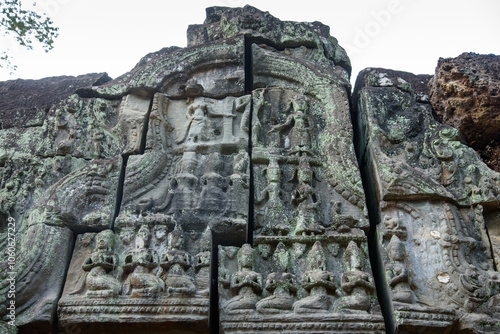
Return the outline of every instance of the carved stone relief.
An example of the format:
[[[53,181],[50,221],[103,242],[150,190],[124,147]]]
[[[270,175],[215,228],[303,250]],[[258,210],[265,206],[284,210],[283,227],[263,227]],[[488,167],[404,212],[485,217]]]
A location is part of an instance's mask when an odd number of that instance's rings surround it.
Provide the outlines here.
[[[342,164],[329,165],[327,156],[334,147],[330,146],[325,132],[328,127],[334,126],[328,114],[323,114],[321,101],[290,90],[279,88],[270,88],[256,91],[254,95],[254,121],[252,127],[253,144],[252,157],[255,185],[255,235],[281,236],[320,235],[339,232],[349,233],[352,229],[361,233],[369,227],[363,213],[364,201],[359,200],[348,190],[339,185],[336,173]],[[352,176],[359,179],[359,175]]]
[[[414,90],[420,77],[404,73],[377,69],[365,71],[356,92],[361,127],[368,137],[364,138],[362,151],[368,154],[361,158],[373,167],[376,187],[373,197],[378,199],[379,224],[377,228],[379,248],[385,272],[385,283],[390,294],[394,311],[393,320],[397,329],[412,332],[433,328],[440,328],[444,331],[453,328],[469,329],[477,332],[495,325],[498,310],[493,306],[498,298],[499,275],[495,268],[490,239],[486,230],[485,211],[491,213],[498,212],[499,175],[486,167],[475,152],[463,144],[457,130],[441,124],[433,119],[430,105],[424,101],[425,90]]]
[[[121,152],[126,158],[122,167],[125,171],[121,206],[114,223],[116,245],[115,251],[118,261],[115,277],[120,283],[120,291],[113,297],[103,295],[94,297],[84,284],[77,294],[70,294],[71,287],[85,272],[81,264],[86,243],[77,243],[68,275],[77,277],[72,282],[68,280],[59,307],[60,326],[65,328],[84,323],[91,330],[97,330],[98,324],[122,322],[134,325],[137,318],[171,328],[183,327],[186,322],[190,323],[193,331],[204,332],[208,331],[208,318],[212,232],[240,244],[246,235],[249,200],[249,172],[248,141],[250,121],[250,96],[233,97],[227,94],[241,94],[243,80],[234,71],[232,78],[228,75],[243,59],[238,46],[221,45],[219,52],[215,46],[206,60],[200,59],[201,49],[171,54],[190,70],[178,74],[178,61],[169,63],[175,68],[150,68],[151,62],[138,70],[143,72],[138,77],[145,79],[144,74],[163,70],[160,92],[152,96],[142,89],[136,90],[134,95],[127,95],[121,99],[119,116],[113,130],[123,138]],[[119,83],[110,86],[97,88],[99,95],[118,95],[123,86]],[[205,61],[215,62],[221,54],[220,67],[227,61],[228,68],[207,71]],[[95,322],[100,316],[99,307],[105,307],[110,316]],[[118,300],[113,308],[108,302],[109,297]],[[238,60],[230,59],[232,51]],[[151,316],[152,309],[160,310]],[[160,58],[157,63],[166,61]]]
[[[211,259],[211,233],[209,229],[200,234],[185,233],[174,220],[164,221],[144,218],[133,215],[121,215],[116,222],[116,234],[109,229],[98,233],[88,233],[78,236],[77,242],[70,265],[68,276],[58,310],[59,318],[62,328],[74,324],[101,322],[126,322],[135,323],[137,317],[143,317],[150,322],[175,324],[181,321],[196,324],[206,329],[208,325],[208,293],[209,277],[203,269]]]
[[[8,218],[16,219],[16,323],[21,333],[54,331],[91,333],[125,331],[135,333],[168,331],[192,333],[222,332],[351,333],[495,333],[500,315],[500,240],[499,223],[500,175],[488,169],[462,140],[458,131],[435,121],[425,87],[430,76],[416,76],[406,73],[374,69],[362,72],[350,104],[349,59],[324,24],[283,22],[248,5],[244,8],[209,7],[205,23],[188,28],[188,48],[167,48],[145,56],[129,74],[82,89],[35,115],[30,125],[0,129],[0,246],[6,248]],[[18,331],[7,326],[8,263],[3,260],[0,264],[0,331]],[[357,143],[360,165],[353,149]],[[367,182],[362,186],[360,170]]]
[[[358,241],[323,237],[284,238],[282,241],[270,240],[253,248],[248,244],[239,247],[219,247],[219,305],[221,317],[221,332],[230,333],[246,328],[262,331],[285,330],[295,333],[323,330],[344,330],[348,329],[370,333],[384,333],[383,317],[377,309],[373,278],[370,272],[365,272],[368,265],[366,250],[357,246],[364,243],[364,238],[360,237]]]
[[[161,216],[165,219],[175,219],[181,228],[201,232],[208,226],[216,233],[230,233],[234,240],[245,240],[249,200],[249,159],[247,151],[250,104],[250,96],[230,97],[220,100],[201,97],[178,100],[171,100],[161,93],[154,96],[145,155],[132,156],[127,168],[124,189],[124,208],[146,217],[152,215]]]
[[[114,128],[120,118],[119,102],[96,98],[84,98],[74,94],[49,109],[42,125],[23,129],[11,128],[1,132],[4,143],[9,148],[2,152],[1,178],[2,182],[1,210],[2,220],[2,243],[7,242],[7,226],[3,224],[8,218],[15,219],[16,247],[16,265],[8,270],[2,270],[0,290],[8,289],[7,272],[16,272],[17,292],[17,325],[34,326],[43,330],[51,327],[62,288],[62,278],[70,261],[73,233],[92,229],[107,228],[113,219],[121,160],[120,154],[127,144],[128,138]],[[8,262],[1,262],[2,269],[8,268]],[[142,115],[143,122],[147,112],[147,106]],[[0,313],[5,315],[6,310],[1,308]],[[38,274],[42,272],[51,273],[47,275]],[[40,312],[31,312],[32,308]]]
[[[374,281],[367,256],[367,243],[366,234],[368,226],[361,183],[353,150],[344,151],[344,147],[352,147],[352,130],[339,120],[349,120],[347,97],[342,92],[342,78],[330,70],[320,74],[314,71],[316,65],[309,59],[302,59],[297,70],[295,58],[300,52],[291,49],[283,53],[269,47],[253,45],[255,85],[266,84],[267,88],[255,89],[252,96],[251,157],[254,185],[254,213],[253,248],[248,244],[241,247],[219,247],[219,310],[222,332],[231,333],[243,330],[302,332],[354,329],[359,332],[380,333],[384,331],[384,322],[377,303]],[[295,76],[307,76],[312,84],[307,87],[298,87]],[[343,158],[336,154],[337,150],[342,150]],[[339,80],[334,85],[326,79]],[[315,52],[303,50],[310,56]]]

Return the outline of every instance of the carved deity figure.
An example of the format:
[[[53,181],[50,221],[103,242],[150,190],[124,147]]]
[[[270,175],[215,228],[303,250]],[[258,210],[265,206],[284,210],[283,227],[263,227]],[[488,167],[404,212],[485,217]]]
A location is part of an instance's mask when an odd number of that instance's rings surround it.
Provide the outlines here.
[[[254,116],[251,123],[252,128],[251,135],[252,133],[251,139],[253,147],[258,147],[263,146],[259,139],[259,135],[262,128],[262,125],[260,121],[260,116],[262,108],[264,104],[264,88],[255,92],[256,96],[255,97],[255,103],[253,107],[254,112]]]
[[[336,310],[347,311],[351,310],[356,311],[368,311],[370,308],[370,298],[375,289],[373,278],[371,274],[362,270],[362,263],[364,260],[364,255],[361,249],[357,246],[356,242],[351,241],[345,251],[344,256],[344,263],[346,270],[341,277],[341,286],[346,295],[338,300],[336,304]]]
[[[71,124],[67,119],[65,115],[65,109],[61,108],[57,108],[55,112],[56,119],[55,122],[56,130],[58,133],[56,140],[57,144],[56,147],[57,153],[64,154],[68,154],[72,151],[72,146],[75,140],[76,134],[75,128]]]
[[[210,272],[211,252],[212,242],[211,244],[212,236],[211,231],[208,225],[206,229],[203,233],[200,240],[200,252],[195,255],[194,259],[195,277],[197,289],[201,296],[208,297],[209,293]]]
[[[440,139],[436,139],[432,141],[432,148],[436,158],[441,161],[442,169],[442,174],[441,185],[448,186],[453,183],[456,179],[456,174],[458,167],[454,159],[454,150],[452,142],[458,135],[458,130],[454,129],[444,129],[439,131],[439,135]]]
[[[219,213],[223,213],[226,209],[227,197],[223,189],[225,181],[224,177],[220,174],[223,168],[223,164],[220,158],[220,154],[216,152],[217,153],[211,153],[208,158],[205,165],[206,171],[200,179],[202,188],[198,204],[196,208],[199,210]]]
[[[119,238],[121,241],[123,245],[127,246],[132,243],[133,239],[134,241],[135,232],[135,228],[132,226],[124,226],[124,227],[120,229]]]
[[[273,260],[274,268],[276,271],[271,273],[267,276],[265,286],[266,290],[272,293],[272,295],[261,300],[256,305],[256,310],[261,313],[279,313],[283,311],[291,310],[294,300],[294,295],[297,290],[297,282],[293,274],[286,272],[287,270],[290,256],[284,244],[280,241],[273,255]]]
[[[179,172],[175,174],[170,184],[170,188],[164,201],[161,205],[155,208],[156,211],[162,211],[167,210],[169,214],[187,210],[189,211],[196,207],[198,196],[195,190],[198,183],[198,178],[192,173],[196,170],[197,162],[196,153],[185,151],[179,163]]]
[[[195,293],[196,289],[191,276],[187,274],[187,270],[191,268],[193,264],[193,258],[189,253],[183,250],[184,239],[183,232],[178,224],[176,225],[173,231],[167,236],[168,244],[167,252],[166,250],[161,258],[160,265],[166,272],[165,282],[169,293],[176,294],[191,295]]]
[[[207,119],[209,112],[209,106],[204,102],[193,102],[189,98],[187,102],[189,105],[187,109],[186,117],[188,120],[185,124],[182,135],[177,141],[177,145],[184,142],[186,145],[199,143],[199,142],[208,140]]]
[[[251,98],[248,96],[244,96],[238,98],[234,100],[234,104],[233,109],[237,112],[242,112],[242,115],[240,123],[240,129],[246,134],[244,138],[248,139],[248,136],[250,129],[249,129],[251,121],[251,111],[250,104]]]
[[[304,273],[302,279],[302,287],[309,292],[309,296],[303,298],[293,304],[293,310],[297,313],[313,313],[319,311],[324,311],[330,309],[332,302],[332,296],[336,290],[335,277],[333,273],[326,270],[326,255],[320,242],[317,240],[307,255],[307,266],[309,270]]]
[[[168,233],[168,230],[166,225],[157,223],[157,224],[154,225],[154,235],[157,241],[161,242],[164,240]]]
[[[318,210],[320,206],[320,200],[318,195],[312,185],[313,172],[306,157],[301,157],[297,171],[298,185],[292,193],[292,202],[297,208],[296,218],[294,219],[295,227],[295,235],[310,235],[321,234],[324,232],[324,228],[319,217]]]
[[[413,303],[414,299],[414,294],[410,286],[408,273],[404,262],[405,250],[404,244],[401,241],[396,235],[393,235],[387,247],[387,251],[390,262],[386,266],[386,274],[391,291],[392,300],[396,302],[407,303]]]
[[[406,227],[405,226],[401,224],[401,220],[400,219],[396,217],[393,217],[386,215],[384,217],[384,223],[385,227],[389,230],[391,230],[394,232],[401,231],[405,231],[406,229]]]
[[[248,175],[249,157],[248,153],[245,151],[240,151],[234,158],[233,172],[230,176],[228,195],[227,194],[228,206],[228,211],[232,212],[236,217],[238,219],[245,219],[248,215],[249,191]]]
[[[289,129],[289,133],[285,138],[284,149],[290,149],[290,154],[294,154],[301,155],[305,154],[312,155],[311,148],[311,123],[310,116],[306,114],[307,108],[307,101],[302,96],[291,100],[290,99],[289,106],[285,112],[292,109],[292,113],[287,118],[283,124],[273,126],[270,132],[281,131]]]
[[[104,151],[104,142],[106,135],[103,129],[99,127],[96,126],[92,131],[91,133],[92,141],[90,145],[91,155],[97,158],[98,158],[102,156]]]
[[[256,199],[256,204],[260,205],[265,202],[263,209],[265,218],[264,227],[262,234],[267,235],[287,235],[291,229],[282,201],[280,197],[283,193],[280,187],[281,176],[282,172],[276,159],[271,158],[268,167],[265,171],[267,178],[268,184]]]
[[[248,244],[244,244],[237,253],[238,261],[238,271],[231,276],[230,288],[235,296],[228,301],[224,306],[225,310],[227,314],[244,313],[253,311],[256,307],[256,304],[262,291],[262,275],[254,271],[253,268],[255,261],[255,250]]]
[[[114,246],[114,233],[110,230],[104,230],[96,235],[95,240],[95,250],[87,257],[82,266],[83,271],[89,271],[86,280],[87,291],[86,296],[91,297],[97,297],[106,298],[118,295],[122,289],[120,281],[110,274],[118,267],[118,256],[112,251]]]
[[[159,259],[156,251],[149,248],[151,235],[149,228],[143,224],[137,233],[135,241],[136,247],[135,249],[128,252],[125,257],[124,264],[124,270],[126,273],[130,273],[125,283],[126,289],[125,293],[131,293],[131,297],[141,297],[145,295],[153,295],[165,290],[165,283],[158,277],[154,273],[158,266]]]

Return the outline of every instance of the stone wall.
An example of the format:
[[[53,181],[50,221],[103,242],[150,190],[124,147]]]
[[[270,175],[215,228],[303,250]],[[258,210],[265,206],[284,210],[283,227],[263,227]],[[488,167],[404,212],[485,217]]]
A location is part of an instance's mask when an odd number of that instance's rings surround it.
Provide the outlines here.
[[[2,93],[0,143],[0,242],[5,254],[0,263],[0,329],[6,333],[257,333],[499,333],[500,243],[499,212],[500,175],[486,166],[474,149],[475,137],[454,122],[450,106],[470,104],[458,102],[446,71],[454,60],[441,60],[435,77],[381,69],[362,70],[351,95],[349,58],[323,23],[284,22],[248,5],[243,8],[209,7],[204,24],[189,26],[187,48],[166,48],[146,56],[128,73],[112,81],[105,74],[0,83]],[[478,85],[468,84],[467,96],[477,96],[466,112],[488,114],[494,124],[496,104],[477,100],[486,88],[494,101],[495,58],[489,67],[480,67],[482,57],[469,54],[466,73],[476,73]],[[440,121],[450,121],[458,130]]]

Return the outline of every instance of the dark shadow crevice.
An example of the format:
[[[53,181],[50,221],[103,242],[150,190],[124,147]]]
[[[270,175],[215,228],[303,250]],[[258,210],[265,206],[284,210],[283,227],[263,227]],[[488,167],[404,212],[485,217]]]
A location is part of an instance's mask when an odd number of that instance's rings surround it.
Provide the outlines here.
[[[370,226],[368,234],[368,245],[369,257],[376,288],[377,297],[385,323],[386,333],[391,334],[396,333],[394,314],[391,305],[390,292],[388,291],[383,262],[380,253],[377,230],[377,225],[381,223],[380,218],[380,208],[377,194],[375,177],[372,165],[372,157],[368,148],[369,138],[364,138],[363,134],[367,133],[362,120],[361,112],[355,102],[359,99],[359,94],[356,93],[358,87],[355,87],[355,92],[352,96],[348,90],[349,103],[351,114],[351,119],[353,130],[353,141],[364,191],[366,204]]]
[[[220,332],[219,317],[219,302],[218,298],[219,294],[218,277],[218,268],[219,264],[218,257],[218,243],[214,236],[212,239],[212,244],[210,270],[210,281],[209,304],[209,328],[211,334],[217,334]]]
[[[126,171],[129,155],[130,154],[122,154],[122,159],[118,181],[117,191],[115,201],[115,205],[112,219],[110,225],[110,229],[115,233],[115,221],[119,214],[120,214],[123,197],[124,185],[125,181]]]
[[[498,229],[492,229],[493,226],[500,226],[500,215],[497,210],[485,211],[483,215],[485,222],[484,227],[487,239],[489,246],[489,251],[491,255],[493,270],[498,272],[500,268],[497,265],[497,263],[500,263],[500,260],[495,254],[493,242],[491,235],[496,235],[495,231],[498,232]]]

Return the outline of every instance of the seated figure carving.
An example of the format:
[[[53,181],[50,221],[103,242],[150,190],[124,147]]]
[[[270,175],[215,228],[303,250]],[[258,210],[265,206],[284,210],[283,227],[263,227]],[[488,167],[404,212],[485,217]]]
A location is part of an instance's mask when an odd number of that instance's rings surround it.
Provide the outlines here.
[[[308,271],[305,272],[302,277],[302,287],[309,292],[309,296],[303,298],[293,304],[293,310],[297,313],[313,313],[319,311],[324,311],[329,310],[332,304],[332,295],[335,293],[336,289],[335,277],[333,273],[326,270],[326,257],[322,246],[320,242],[316,241],[307,256]]]
[[[280,241],[273,255],[273,263],[276,270],[268,275],[266,281],[266,290],[274,294],[261,300],[256,305],[256,310],[261,313],[279,313],[283,311],[291,310],[294,300],[294,295],[297,290],[297,282],[293,274],[286,272],[290,256],[284,244]]]
[[[154,295],[164,290],[165,284],[162,280],[153,273],[158,267],[158,255],[155,250],[150,249],[150,230],[146,225],[142,225],[137,234],[135,239],[136,249],[130,251],[126,254],[124,262],[124,270],[126,273],[130,273],[125,283],[125,293],[131,293],[131,297],[138,297]]]
[[[346,294],[338,300],[335,307],[338,310],[346,312],[353,311],[357,312],[362,311],[369,311],[371,304],[371,296],[375,289],[372,276],[370,273],[362,271],[362,261],[365,259],[363,253],[354,241],[351,241],[346,249],[344,256],[344,263],[346,270],[341,277],[341,286]]]
[[[165,282],[167,287],[167,291],[172,294],[191,295],[195,293],[196,289],[191,276],[187,274],[188,269],[192,268],[193,258],[187,251],[182,250],[184,242],[183,233],[179,225],[176,225],[174,229],[167,237],[168,243],[168,247],[162,256],[160,262],[160,266],[166,271]]]
[[[386,266],[386,274],[391,291],[391,297],[394,302],[409,303],[413,303],[414,299],[414,294],[411,288],[407,270],[404,261],[405,249],[404,245],[397,236],[393,235],[387,247],[387,251],[390,262]]]
[[[82,266],[83,271],[89,271],[86,280],[87,289],[86,296],[91,297],[99,297],[106,298],[118,295],[121,291],[122,287],[120,281],[110,274],[118,267],[118,257],[112,250],[114,246],[114,233],[110,230],[104,230],[96,235],[95,240],[95,250],[87,257]]]
[[[237,253],[238,261],[238,271],[231,276],[230,288],[235,295],[224,306],[226,313],[230,314],[251,312],[256,309],[256,304],[262,291],[262,275],[254,271],[253,268],[255,261],[255,250],[248,244],[244,244]]]

